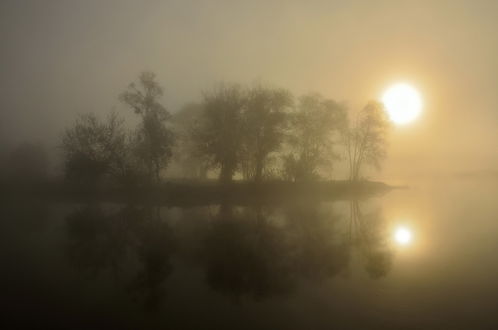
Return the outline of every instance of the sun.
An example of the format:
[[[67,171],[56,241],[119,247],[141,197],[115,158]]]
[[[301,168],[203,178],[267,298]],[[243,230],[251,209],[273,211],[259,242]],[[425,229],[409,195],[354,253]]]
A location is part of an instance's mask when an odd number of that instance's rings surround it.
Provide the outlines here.
[[[389,117],[395,124],[402,125],[409,123],[416,119],[420,115],[422,108],[422,100],[418,91],[410,85],[405,83],[398,83],[388,88],[384,93],[382,97],[382,102],[384,105]]]
[[[412,239],[412,235],[411,231],[407,228],[403,227],[400,227],[396,229],[394,233],[394,238],[397,243],[401,245],[409,245]]]

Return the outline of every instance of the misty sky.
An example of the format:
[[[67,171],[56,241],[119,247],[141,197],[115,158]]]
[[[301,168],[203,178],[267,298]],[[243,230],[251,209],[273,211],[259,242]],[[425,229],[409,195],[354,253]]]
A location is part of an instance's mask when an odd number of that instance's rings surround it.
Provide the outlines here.
[[[45,1],[1,0],[0,5],[0,137],[3,145],[11,145],[24,141],[40,141],[50,148],[55,146],[62,130],[81,112],[107,113],[112,107],[132,121],[133,114],[117,102],[117,95],[143,70],[155,71],[165,90],[164,104],[173,112],[186,102],[199,100],[202,91],[220,81],[250,83],[259,80],[290,89],[297,94],[313,91],[349,104],[354,109],[372,99],[377,99],[385,88],[397,81],[409,81],[421,91],[425,105],[423,115],[410,126],[395,129],[391,137],[390,153],[385,172],[405,173],[413,171],[498,169],[498,36],[498,1],[153,1]]]

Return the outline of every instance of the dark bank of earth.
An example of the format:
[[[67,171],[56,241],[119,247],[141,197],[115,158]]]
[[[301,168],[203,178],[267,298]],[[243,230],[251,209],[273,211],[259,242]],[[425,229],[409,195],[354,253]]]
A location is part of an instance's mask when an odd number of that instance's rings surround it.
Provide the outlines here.
[[[190,206],[228,203],[235,205],[266,204],[284,203],[301,200],[317,200],[322,201],[343,200],[369,197],[381,194],[395,188],[380,182],[364,181],[357,182],[343,181],[309,182],[291,182],[279,181],[258,183],[252,182],[235,182],[228,184],[221,184],[216,181],[199,182],[195,181],[172,181],[153,186],[143,186],[131,188],[116,188],[82,189],[61,184],[50,184],[32,185],[23,189],[19,187],[8,189],[1,189],[4,195],[7,191],[11,194],[14,190],[24,193],[28,192],[34,196],[58,201],[77,202],[99,201],[104,202],[130,202],[142,204],[150,204],[170,206]]]
[[[178,183],[169,183],[164,186],[164,196],[158,195],[159,199],[157,201],[161,203],[176,205],[229,203],[243,205],[257,203],[277,203],[301,199],[330,200],[350,199],[356,197],[360,198],[382,193],[387,191],[392,188],[380,182],[363,182],[353,183],[346,181],[333,181],[329,182],[302,183],[288,182],[269,182],[257,184],[252,182],[238,182],[227,185],[222,185],[214,183],[201,185],[193,183],[192,184]],[[150,198],[154,199],[153,194]]]

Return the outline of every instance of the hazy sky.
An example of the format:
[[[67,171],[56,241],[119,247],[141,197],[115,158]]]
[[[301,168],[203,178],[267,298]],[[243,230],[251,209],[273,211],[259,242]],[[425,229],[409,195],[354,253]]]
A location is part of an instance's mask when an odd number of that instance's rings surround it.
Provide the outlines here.
[[[28,140],[40,140],[52,148],[56,143],[61,131],[80,112],[107,113],[113,106],[125,116],[134,117],[117,102],[117,95],[143,70],[153,70],[165,88],[164,104],[173,112],[186,102],[198,100],[202,91],[219,81],[252,82],[257,79],[290,89],[297,94],[316,91],[357,108],[369,99],[377,98],[390,83],[409,80],[424,96],[425,109],[421,118],[409,126],[395,129],[391,138],[390,157],[385,169],[390,173],[446,169],[449,165],[453,170],[498,168],[498,1],[246,1],[102,1],[45,1],[1,0],[0,5],[0,137],[6,145]]]

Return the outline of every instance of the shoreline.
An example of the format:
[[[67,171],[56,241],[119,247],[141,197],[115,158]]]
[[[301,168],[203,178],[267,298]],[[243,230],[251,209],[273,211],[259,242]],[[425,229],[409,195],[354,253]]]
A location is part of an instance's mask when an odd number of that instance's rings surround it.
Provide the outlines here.
[[[83,189],[61,183],[46,183],[34,185],[15,186],[3,185],[0,194],[5,197],[23,197],[27,196],[50,201],[75,202],[109,202],[143,204],[150,204],[175,207],[197,206],[223,204],[241,205],[262,204],[277,204],[304,201],[334,201],[369,198],[383,194],[395,189],[406,189],[406,186],[391,186],[381,182],[371,181],[363,181],[353,182],[345,180],[335,180],[333,181],[301,182],[275,181],[256,182],[236,181],[227,184],[223,184],[216,181],[169,181],[157,185],[121,188],[102,187],[98,189]]]

